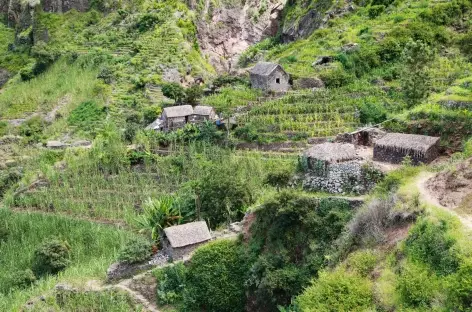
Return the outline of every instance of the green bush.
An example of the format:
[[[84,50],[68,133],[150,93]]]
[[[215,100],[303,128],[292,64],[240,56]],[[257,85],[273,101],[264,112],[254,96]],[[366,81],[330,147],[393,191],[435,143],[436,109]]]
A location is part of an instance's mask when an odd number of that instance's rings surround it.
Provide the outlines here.
[[[183,297],[183,293],[185,288],[185,283],[186,267],[181,263],[177,263],[171,266],[165,267],[161,269],[155,270],[153,273],[157,280],[157,295],[158,303],[163,305],[168,304],[174,304],[182,301]]]
[[[8,130],[8,122],[4,121],[0,121],[0,137],[6,135]]]
[[[387,110],[383,104],[375,102],[366,101],[360,105],[359,110],[359,116],[361,124],[377,124],[382,122],[387,119]]]
[[[463,36],[459,41],[459,47],[461,52],[465,55],[470,58],[472,58],[472,32],[469,32]]]
[[[143,112],[143,118],[146,125],[147,125],[153,122],[158,118],[161,113],[161,107],[157,105],[151,105],[153,106],[146,107]]]
[[[35,282],[36,278],[32,270],[28,269],[20,271],[19,271],[15,273],[10,277],[11,283],[10,282],[11,287],[16,288],[25,288],[29,286]]]
[[[458,271],[452,275],[447,285],[448,295],[448,300],[447,304],[451,311],[469,311],[472,306],[472,262],[469,260],[467,260],[461,264]]]
[[[135,25],[135,29],[136,28],[141,32],[145,32],[152,29],[158,24],[163,22],[160,17],[158,13],[146,13],[141,15]]]
[[[134,237],[127,242],[119,252],[117,260],[121,262],[132,264],[142,262],[149,260],[152,254],[152,243],[144,238],[138,237]]]
[[[229,240],[221,240],[209,244],[198,249],[193,256],[188,268],[184,298],[185,311],[230,312],[237,312],[244,311],[245,301],[245,289],[244,285],[248,271],[248,261],[242,248],[236,242]]]
[[[363,250],[352,253],[347,261],[349,267],[363,277],[366,277],[373,272],[378,261],[378,257],[373,250]]]
[[[374,5],[370,7],[369,6],[368,12],[368,16],[372,19],[374,19],[380,15],[385,11],[385,6],[383,5]]]
[[[406,252],[409,258],[416,262],[424,263],[430,266],[432,270],[441,275],[446,275],[456,272],[459,266],[459,260],[456,251],[454,250],[455,240],[447,234],[448,226],[444,221],[434,222],[427,219],[423,219],[415,224],[405,242]]]
[[[36,142],[41,140],[43,136],[42,135],[46,125],[46,122],[39,116],[35,116],[31,118],[30,118],[23,123],[20,127],[19,131],[20,135],[25,136],[28,142]]]
[[[185,97],[185,90],[180,84],[176,83],[165,83],[167,84],[163,84],[161,89],[164,96],[174,100],[176,103],[180,103]]]
[[[203,88],[198,85],[193,85],[193,86],[185,90],[185,102],[188,104],[195,105],[202,96],[203,94]]]
[[[403,303],[407,306],[411,307],[422,308],[430,307],[434,299],[437,294],[439,285],[437,279],[434,274],[430,274],[427,269],[423,268],[420,266],[409,263],[403,268],[397,283],[397,290]]]
[[[354,77],[341,68],[340,68],[324,72],[320,74],[320,79],[324,82],[326,87],[331,88],[341,87],[348,84],[353,81]]]
[[[316,311],[363,311],[374,310],[372,284],[368,279],[362,278],[354,274],[339,269],[333,272],[321,272],[318,280],[314,281],[312,286],[306,288],[302,294],[297,297],[296,301],[299,307],[301,312]]]
[[[32,270],[37,277],[52,274],[56,274],[65,269],[70,263],[70,247],[68,243],[63,241],[56,238],[52,238],[45,241],[35,250],[32,262]]]
[[[292,171],[286,168],[277,168],[268,172],[264,182],[267,184],[277,188],[278,192],[281,188],[288,186],[289,183],[293,175]]]
[[[101,124],[105,116],[105,113],[103,108],[99,106],[96,102],[92,101],[84,101],[79,106],[72,110],[68,118],[69,125],[77,127],[82,130],[91,130],[96,129],[99,124]]]

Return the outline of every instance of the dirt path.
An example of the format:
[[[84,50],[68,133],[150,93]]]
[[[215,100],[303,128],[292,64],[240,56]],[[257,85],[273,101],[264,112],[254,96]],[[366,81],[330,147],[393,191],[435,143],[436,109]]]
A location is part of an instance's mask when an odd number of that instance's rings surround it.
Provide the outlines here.
[[[421,201],[425,203],[439,208],[457,217],[464,226],[468,229],[472,230],[472,216],[462,216],[455,212],[454,209],[451,209],[442,205],[438,200],[429,190],[426,185],[428,180],[436,175],[435,173],[427,172],[422,172],[418,177],[416,181],[416,186],[419,192]]]
[[[134,279],[138,279],[143,276],[149,273],[151,271],[148,271],[132,277],[128,279],[123,280],[117,284],[109,285],[104,285],[100,282],[96,280],[92,280],[86,283],[86,290],[101,292],[105,290],[116,290],[123,291],[127,293],[139,304],[143,306],[146,311],[155,312],[161,312],[158,309],[156,304],[151,302],[147,299],[140,293],[136,291],[131,289],[130,287]]]

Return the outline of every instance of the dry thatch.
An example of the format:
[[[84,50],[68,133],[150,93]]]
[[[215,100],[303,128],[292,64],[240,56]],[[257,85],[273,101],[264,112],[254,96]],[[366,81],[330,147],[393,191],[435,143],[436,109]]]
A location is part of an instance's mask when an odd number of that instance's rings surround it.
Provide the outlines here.
[[[211,240],[211,236],[209,230],[205,221],[200,221],[169,227],[164,229],[164,232],[172,247],[174,248],[178,248],[196,244],[204,242]]]
[[[399,153],[407,154],[411,153],[414,154],[423,155],[432,147],[439,143],[440,137],[435,137],[420,135],[411,134],[395,133],[390,133],[375,142],[375,146],[384,149],[391,150],[392,152]]]
[[[276,68],[281,66],[275,63],[265,62],[259,62],[250,70],[250,74],[254,75],[265,76],[269,76]]]
[[[213,109],[214,108],[210,106],[206,106],[198,105],[200,106],[195,106],[193,110],[193,114],[197,115],[206,116],[210,116],[212,113]]]
[[[357,156],[355,148],[353,144],[335,143],[325,143],[321,144],[318,144],[305,151],[304,154],[307,158],[331,163],[347,161],[357,159]]]
[[[164,115],[168,118],[182,117],[189,116],[193,114],[193,109],[191,105],[180,105],[182,106],[177,106],[167,107],[163,109],[163,115]]]

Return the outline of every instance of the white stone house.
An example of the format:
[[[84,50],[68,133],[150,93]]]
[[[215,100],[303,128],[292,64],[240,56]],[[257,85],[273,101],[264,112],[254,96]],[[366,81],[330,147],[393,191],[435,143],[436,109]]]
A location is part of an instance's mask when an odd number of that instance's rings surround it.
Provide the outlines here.
[[[190,116],[193,114],[193,107],[190,105],[182,105],[169,107],[164,108],[161,117],[163,124],[164,129],[168,130],[172,130],[184,127],[189,121]]]
[[[252,89],[253,88],[261,89],[265,91],[280,92],[285,92],[289,90],[290,86],[289,81],[290,77],[288,73],[283,69],[281,65],[275,63],[263,62],[258,62],[250,71],[250,77]]]

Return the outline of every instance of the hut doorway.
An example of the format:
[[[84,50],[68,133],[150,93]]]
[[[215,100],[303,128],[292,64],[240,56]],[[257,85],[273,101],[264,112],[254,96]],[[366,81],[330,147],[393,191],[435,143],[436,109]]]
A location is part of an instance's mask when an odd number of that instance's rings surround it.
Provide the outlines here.
[[[280,84],[280,78],[276,78],[276,83],[279,84]]]

